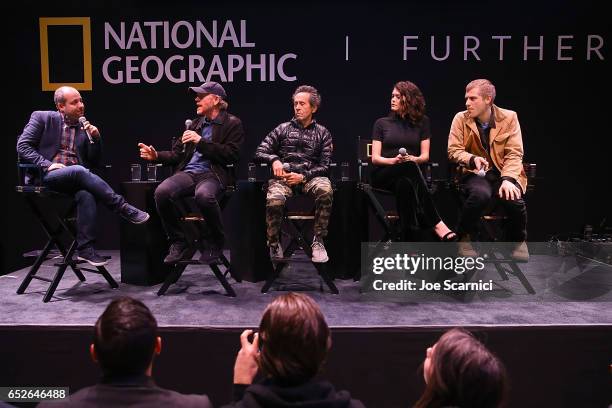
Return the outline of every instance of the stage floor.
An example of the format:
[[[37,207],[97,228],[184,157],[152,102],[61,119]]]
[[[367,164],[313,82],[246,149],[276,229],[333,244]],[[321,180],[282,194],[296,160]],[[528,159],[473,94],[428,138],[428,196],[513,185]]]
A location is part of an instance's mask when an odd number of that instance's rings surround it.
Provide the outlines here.
[[[49,386],[68,386],[74,391],[98,381],[99,371],[87,354],[93,325],[111,299],[122,294],[143,300],[157,317],[165,350],[155,363],[155,379],[159,385],[185,393],[207,393],[216,407],[228,403],[231,396],[232,367],[239,344],[239,335],[243,329],[256,327],[267,304],[283,290],[304,290],[319,303],[332,330],[333,345],[322,375],[339,389],[346,389],[371,408],[395,408],[414,404],[424,388],[422,366],[424,353],[448,327],[466,326],[506,364],[511,381],[510,407],[602,407],[609,402],[609,371],[612,318],[610,296],[612,289],[610,266],[586,262],[552,271],[552,263],[536,255],[522,269],[537,293],[530,296],[516,278],[496,283],[495,290],[468,300],[443,296],[436,300],[406,296],[400,301],[380,301],[360,292],[360,283],[349,280],[336,280],[340,295],[320,291],[320,280],[311,264],[295,264],[279,278],[280,287],[268,294],[259,293],[263,283],[232,283],[238,296],[230,299],[206,266],[189,266],[179,281],[162,298],[155,295],[159,286],[143,287],[123,284],[113,291],[98,274],[85,273],[87,281],[81,284],[72,272],[68,271],[50,303],[41,302],[48,283],[34,280],[23,296],[15,293],[27,269],[0,276],[0,340],[4,346],[0,351],[0,384],[22,386],[35,384]],[[118,282],[120,275],[119,251],[100,251],[113,257],[107,268]],[[478,278],[500,280],[494,272]],[[51,275],[55,269],[46,265],[44,274]],[[75,366],[80,369],[56,369]]]
[[[276,296],[286,290],[305,291],[319,303],[331,327],[343,328],[470,326],[526,326],[611,325],[612,266],[595,262],[582,264],[580,268],[568,269],[555,274],[548,272],[545,258],[536,255],[521,268],[537,292],[533,295],[528,293],[516,278],[501,282],[496,274],[489,277],[500,282],[485,297],[478,294],[469,300],[458,298],[442,297],[435,301],[418,298],[401,301],[379,301],[360,293],[360,283],[352,280],[336,280],[340,295],[320,291],[321,282],[313,267],[308,264],[294,264],[284,272],[269,294],[259,293],[264,282],[231,282],[237,294],[236,298],[227,297],[218,281],[206,266],[189,266],[179,281],[162,298],[155,295],[159,286],[143,287],[120,283],[119,289],[111,289],[100,275],[85,272],[86,282],[81,283],[72,272],[67,271],[52,300],[46,304],[41,301],[48,284],[34,279],[24,295],[17,295],[16,290],[27,272],[27,268],[0,277],[0,326],[87,326],[93,324],[109,302],[117,296],[128,295],[141,300],[151,308],[161,327],[204,327],[237,328],[257,326],[265,306]],[[99,251],[112,256],[107,268],[116,280],[120,282],[120,263],[118,251]],[[51,276],[55,269],[48,260],[40,275]]]

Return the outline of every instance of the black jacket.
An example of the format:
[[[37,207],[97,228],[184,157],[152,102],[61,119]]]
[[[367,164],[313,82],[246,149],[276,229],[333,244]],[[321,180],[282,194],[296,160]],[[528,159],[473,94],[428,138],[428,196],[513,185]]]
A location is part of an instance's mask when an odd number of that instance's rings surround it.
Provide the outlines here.
[[[296,386],[290,387],[278,385],[272,379],[267,379],[262,382],[247,387],[243,385],[234,385],[234,400],[238,401],[225,408],[289,408],[293,407],[312,408],[366,408],[361,401],[352,399],[350,395],[347,391],[336,391],[331,383],[324,381],[312,381]]]
[[[180,137],[175,140],[171,151],[158,151],[158,157],[157,162],[173,165],[175,172],[183,170],[192,158],[196,148],[203,158],[210,161],[212,171],[216,174],[223,186],[234,184],[234,170],[226,168],[228,164],[236,165],[239,160],[239,153],[240,147],[244,140],[244,132],[241,120],[235,116],[222,110],[212,122],[212,131],[211,142],[207,142],[203,139],[196,145],[192,143],[186,144],[183,152],[183,144]],[[194,119],[189,129],[199,131],[203,125],[203,117]]]
[[[306,181],[319,176],[324,176],[328,174],[332,151],[332,138],[330,132],[323,126],[314,121],[304,129],[295,119],[280,125],[268,134],[256,150],[255,161],[272,164],[276,160],[290,164],[290,171],[304,175]]]
[[[134,377],[103,379],[101,383],[93,386],[84,388],[73,394],[65,401],[42,402],[38,407],[47,408],[92,408],[121,407],[140,408],[157,407],[180,408],[213,408],[207,395],[183,394],[158,387],[150,377],[141,376]]]

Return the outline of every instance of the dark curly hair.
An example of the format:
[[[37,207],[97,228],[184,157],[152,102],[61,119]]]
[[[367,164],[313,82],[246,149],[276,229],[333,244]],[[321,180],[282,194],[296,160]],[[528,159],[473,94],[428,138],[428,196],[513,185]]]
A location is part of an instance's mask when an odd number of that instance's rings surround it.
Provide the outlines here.
[[[413,83],[409,81],[400,81],[395,84],[394,88],[398,90],[400,94],[400,104],[399,115],[404,119],[408,119],[413,124],[419,124],[425,114],[425,106],[426,106],[424,97],[420,89]]]
[[[309,101],[311,107],[316,108],[320,108],[322,98],[319,92],[315,87],[308,85],[300,85],[295,91],[292,96],[292,100],[294,100],[295,96],[299,93],[305,92],[310,94]]]

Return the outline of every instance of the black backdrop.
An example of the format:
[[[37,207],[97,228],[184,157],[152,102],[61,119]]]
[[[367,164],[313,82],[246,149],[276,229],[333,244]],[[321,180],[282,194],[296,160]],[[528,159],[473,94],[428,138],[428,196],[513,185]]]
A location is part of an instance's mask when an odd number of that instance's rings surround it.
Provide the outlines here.
[[[425,95],[433,132],[431,158],[441,164],[441,175],[446,172],[446,140],[453,115],[463,108],[464,87],[470,79],[488,77],[498,87],[497,105],[517,111],[523,132],[526,160],[536,162],[542,180],[529,203],[530,237],[535,240],[547,239],[551,234],[582,231],[584,224],[600,225],[610,213],[608,96],[609,54],[609,20],[601,5],[591,2],[563,1],[547,4],[508,2],[400,2],[280,3],[212,2],[32,2],[13,3],[2,28],[8,49],[4,54],[5,116],[2,169],[2,235],[0,265],[5,272],[22,266],[21,252],[38,246],[43,240],[15,191],[15,141],[33,110],[53,109],[52,91],[41,91],[39,17],[91,17],[93,90],[83,91],[88,119],[102,129],[106,162],[114,166],[107,179],[115,187],[129,176],[129,163],[138,162],[136,142],[143,141],[165,149],[182,131],[184,120],[194,114],[193,100],[185,93],[190,82],[174,83],[164,77],[158,82],[110,84],[102,75],[103,62],[110,57],[138,56],[140,62],[150,54],[165,62],[171,55],[199,55],[205,58],[205,76],[212,56],[217,54],[227,70],[227,55],[274,55],[296,54],[284,63],[285,74],[296,77],[296,81],[282,81],[277,72],[275,81],[262,81],[257,71],[252,81],[246,81],[244,69],[234,75],[233,81],[223,83],[230,97],[230,110],[243,120],[247,134],[239,173],[244,177],[246,164],[266,132],[292,116],[290,97],[297,84],[313,84],[324,96],[318,120],[330,129],[334,138],[334,160],[356,162],[356,136],[370,137],[373,121],[387,113],[391,88],[396,80],[407,79],[419,85]],[[194,25],[198,19],[210,28],[211,19],[218,22],[220,37],[227,20],[232,20],[239,40],[242,34],[254,47],[234,48],[229,41],[217,49],[204,42],[201,48],[161,48],[163,35],[157,35],[157,49],[153,49],[144,22],[168,21],[171,27],[182,19]],[[81,29],[72,27],[49,27],[50,72],[52,81],[82,81]],[[141,23],[148,50],[135,45],[128,50],[119,49],[113,40],[105,50],[105,22],[118,31],[120,22],[126,22],[126,40],[135,22]],[[100,210],[99,248],[118,248],[118,221],[105,210]],[[470,52],[464,61],[464,39],[468,35],[479,39],[478,60]],[[446,35],[451,45],[448,58],[439,62],[431,56],[431,36],[435,38],[435,55],[444,56]],[[523,59],[525,35],[530,47],[543,41],[542,61],[537,50],[529,50]],[[594,45],[603,40],[603,46],[587,60],[588,35]],[[560,40],[570,61],[558,59],[558,36],[574,36]],[[419,40],[409,40],[407,45],[418,49],[408,51],[404,61],[404,36],[419,36]],[[500,60],[500,42],[491,36],[512,36],[504,42],[504,57]],[[246,20],[246,33],[240,33],[240,20]],[[175,72],[187,63],[183,60],[172,67]],[[187,32],[179,30],[178,38],[184,40]],[[111,72],[122,64],[113,62]],[[467,38],[468,47],[477,40]],[[346,35],[349,47],[346,61]]]

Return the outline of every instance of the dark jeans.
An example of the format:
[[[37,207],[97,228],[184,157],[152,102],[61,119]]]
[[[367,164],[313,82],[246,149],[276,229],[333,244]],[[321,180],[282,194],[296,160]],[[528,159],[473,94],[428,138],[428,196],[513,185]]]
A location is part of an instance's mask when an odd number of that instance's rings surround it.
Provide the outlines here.
[[[180,226],[175,203],[182,197],[194,196],[196,204],[204,217],[211,236],[212,244],[222,247],[225,240],[221,211],[218,202],[225,190],[215,174],[210,171],[194,174],[180,171],[163,181],[157,188],[155,192],[155,200],[158,212],[170,242],[185,241],[185,235]]]
[[[111,187],[101,178],[86,168],[80,165],[73,165],[47,172],[43,178],[43,184],[53,190],[67,194],[73,194],[77,204],[77,232],[76,237],[78,251],[91,246],[95,241],[95,230],[97,207],[98,201],[114,212],[119,212],[120,207],[125,203],[125,199],[120,195],[115,193]]]
[[[373,187],[391,191],[395,194],[402,233],[402,240],[411,240],[412,236],[411,231],[418,228],[431,228],[438,224],[441,220],[425,181],[416,163],[412,162],[405,162],[399,164],[381,167],[377,167],[372,173],[372,183]]]
[[[527,212],[525,202],[523,198],[516,200],[508,200],[500,198],[498,192],[502,181],[497,174],[491,171],[484,177],[479,177],[478,175],[471,173],[467,175],[462,179],[461,184],[462,193],[465,198],[459,223],[459,233],[469,233],[473,238],[477,234],[480,217],[482,216],[485,209],[491,204],[491,200],[498,200],[503,207],[508,217],[508,222],[505,239],[510,242],[518,242],[525,241],[527,236],[526,226],[527,224]],[[515,183],[520,189],[519,185]]]

